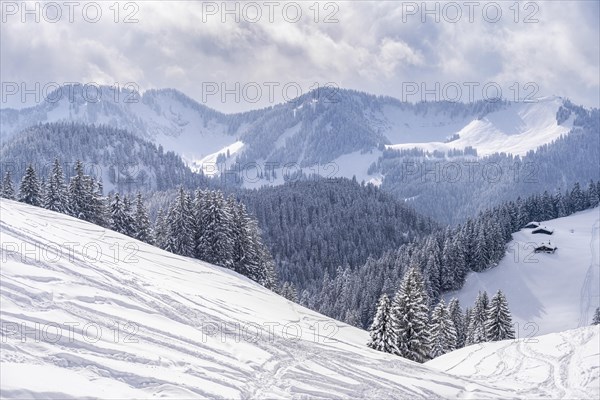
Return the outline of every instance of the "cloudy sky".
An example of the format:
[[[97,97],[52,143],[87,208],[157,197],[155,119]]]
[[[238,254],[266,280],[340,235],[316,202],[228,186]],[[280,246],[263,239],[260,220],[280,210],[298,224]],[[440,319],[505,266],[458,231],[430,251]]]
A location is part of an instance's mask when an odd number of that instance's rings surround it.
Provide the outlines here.
[[[1,40],[2,101],[4,106],[21,107],[20,95],[6,94],[7,85],[14,81],[30,89],[39,81],[41,89],[47,84],[70,82],[133,85],[143,91],[152,88],[176,88],[202,103],[227,113],[265,106],[327,84],[395,97],[410,101],[443,99],[468,101],[483,96],[493,97],[500,90],[503,97],[512,100],[529,96],[561,95],[583,105],[598,107],[600,87],[599,30],[600,11],[598,1],[506,2],[481,2],[471,7],[462,2],[429,2],[425,11],[422,2],[377,1],[327,2],[228,2],[226,6],[231,13],[226,15],[223,2],[123,2],[110,8],[113,2],[81,3],[70,9],[61,0],[46,6],[44,2],[30,2],[25,11],[22,2],[2,2]],[[26,99],[28,104],[36,100],[30,94]]]

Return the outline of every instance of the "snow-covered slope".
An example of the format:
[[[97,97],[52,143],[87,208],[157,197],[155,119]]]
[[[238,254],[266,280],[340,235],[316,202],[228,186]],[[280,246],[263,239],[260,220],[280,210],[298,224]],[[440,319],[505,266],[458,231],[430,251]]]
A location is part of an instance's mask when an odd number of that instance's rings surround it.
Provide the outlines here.
[[[237,127],[241,126],[245,114],[240,114],[235,121],[231,121],[223,114],[202,105],[175,90],[170,89],[158,90],[150,90],[142,94],[124,90],[118,91],[111,87],[100,87],[98,92],[92,95],[84,91],[81,86],[65,86],[47,96],[55,101],[41,103],[37,106],[20,110],[2,109],[1,136],[5,139],[37,123],[71,121],[88,124],[106,125],[127,130],[145,139],[149,139],[178,154],[189,163],[210,155],[228,146],[236,141]]]
[[[243,176],[244,169],[267,168],[266,164],[289,167],[276,167],[279,177],[303,167],[306,173],[317,172],[325,176],[335,170],[335,176],[380,181],[381,175],[366,173],[370,165],[380,156],[383,145],[395,149],[420,148],[429,151],[444,151],[474,147],[481,157],[498,151],[522,155],[569,132],[573,126],[576,114],[564,108],[566,101],[558,97],[549,97],[530,102],[480,102],[469,104],[438,102],[406,103],[396,99],[341,89],[329,94],[313,91],[287,103],[255,111],[227,115],[204,106],[173,89],[150,90],[140,94],[103,86],[99,95],[90,96],[80,88],[63,87],[47,97],[59,100],[20,110],[0,109],[0,131],[3,140],[39,122],[74,121],[89,124],[104,124],[128,130],[179,154],[192,168],[212,174],[216,157],[229,151],[232,156],[225,164],[230,167],[239,160]],[[278,179],[264,184],[275,184],[284,180]],[[556,117],[561,109],[565,118]]]
[[[513,234],[513,241],[508,244],[508,251],[497,267],[478,273],[470,273],[463,288],[457,292],[446,294],[447,299],[456,296],[463,306],[472,306],[479,290],[485,290],[491,295],[500,289],[504,292],[509,303],[518,337],[530,337],[543,334],[563,331],[590,324],[596,307],[600,306],[600,208],[595,208],[566,217],[547,221],[539,221],[544,225],[555,230],[552,235],[532,234],[532,229],[525,229]],[[554,254],[533,253],[534,245],[549,241],[558,248]]]
[[[389,148],[396,149],[403,149],[420,148],[431,152],[435,150],[446,151],[453,149],[463,149],[470,146],[476,148],[479,156],[483,156],[502,152],[523,155],[541,145],[551,142],[572,129],[574,116],[559,124],[556,117],[557,112],[563,103],[563,99],[556,97],[547,97],[533,102],[513,103],[502,109],[480,118],[465,118],[454,123],[444,125],[442,121],[432,127],[412,126],[407,126]],[[444,144],[444,139],[455,134],[459,135],[458,139]],[[410,132],[424,132],[412,141],[405,140],[413,137]]]
[[[469,346],[444,355],[426,363],[427,365],[458,376],[467,377],[476,381],[490,383],[496,386],[516,391],[519,398],[529,398],[596,399],[600,397],[600,326],[590,326],[527,339],[501,341]]]
[[[511,390],[499,390],[483,383],[475,383],[393,356],[373,351],[366,347],[366,332],[335,321],[297,305],[230,271],[195,260],[177,256],[91,224],[49,211],[2,199],[0,205],[2,258],[1,277],[1,314],[2,340],[0,386],[2,398],[247,398],[362,398],[385,399],[414,398],[466,398],[515,397]]]

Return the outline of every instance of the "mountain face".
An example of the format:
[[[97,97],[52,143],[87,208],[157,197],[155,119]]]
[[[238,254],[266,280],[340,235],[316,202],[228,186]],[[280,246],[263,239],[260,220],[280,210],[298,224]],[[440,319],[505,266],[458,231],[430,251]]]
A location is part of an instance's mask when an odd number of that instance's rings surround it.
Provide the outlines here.
[[[596,166],[586,160],[598,158],[600,153],[598,109],[588,110],[557,97],[545,98],[530,102],[482,101],[469,104],[442,102],[407,103],[388,97],[379,97],[348,90],[318,89],[286,103],[255,111],[228,115],[206,108],[174,89],[150,90],[142,94],[104,87],[93,99],[79,87],[62,87],[63,96],[53,95],[47,97],[57,100],[22,110],[0,109],[1,142],[11,143],[12,137],[33,124],[49,121],[69,121],[120,128],[177,154],[194,171],[202,171],[206,177],[219,177],[218,185],[252,188],[278,185],[315,174],[328,178],[345,177],[381,185],[382,189],[411,204],[420,212],[443,223],[457,224],[502,201],[571,185],[576,181],[600,180]],[[86,153],[87,148],[76,150],[73,146],[49,144],[53,148]],[[23,157],[28,151],[20,150],[16,155],[6,156],[6,160],[14,161],[13,156]],[[118,163],[130,163],[124,152]],[[157,186],[167,190],[169,185]]]
[[[82,161],[86,173],[102,181],[105,192],[118,191],[122,193],[141,191],[146,192],[169,189],[179,185],[188,187],[207,186],[209,180],[202,175],[192,172],[177,154],[163,150],[162,146],[157,146],[153,143],[127,131],[109,126],[98,126],[67,122],[35,125],[4,141],[0,147],[0,157],[3,161],[0,170],[2,176],[9,171],[18,182],[29,163],[34,166],[41,180],[47,178],[55,158],[59,160],[68,178],[73,172],[76,161]]]
[[[457,377],[367,347],[368,333],[304,308],[229,270],[167,252],[106,229],[70,217],[1,198],[0,207],[3,252],[1,289],[2,313],[1,389],[3,398],[221,398],[236,399],[259,398],[364,398],[382,399],[423,398],[513,398],[516,394],[510,389],[503,389]]]
[[[191,166],[213,175],[218,168],[244,169],[257,162],[261,169],[272,168],[283,170],[286,163],[310,171],[327,164],[329,171],[320,171],[322,175],[356,177],[360,180],[381,180],[381,174],[368,175],[369,166],[381,156],[383,149],[408,149],[417,148],[436,153],[474,148],[480,156],[502,151],[522,155],[569,132],[573,122],[571,112],[559,114],[565,101],[557,96],[527,103],[491,102],[482,101],[470,104],[437,102],[411,104],[388,97],[379,97],[349,90],[317,89],[287,103],[255,111],[227,115],[204,106],[173,89],[151,90],[141,93],[104,87],[92,94],[81,86],[64,86],[48,96],[51,100],[23,110],[1,109],[1,130],[3,140],[32,125],[42,122],[71,121],[88,124],[102,124],[127,130],[177,153]]]

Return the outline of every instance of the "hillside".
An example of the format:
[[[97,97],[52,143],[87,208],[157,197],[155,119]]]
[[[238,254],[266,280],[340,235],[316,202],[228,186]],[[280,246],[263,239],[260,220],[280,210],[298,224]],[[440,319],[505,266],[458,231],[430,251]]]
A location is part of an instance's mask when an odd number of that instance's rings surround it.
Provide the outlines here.
[[[549,143],[566,133],[572,128],[574,117],[570,116],[564,121],[557,121],[557,112],[565,102],[560,97],[548,97],[531,102],[513,103],[495,112],[467,122],[464,126],[454,127],[455,132],[445,131],[446,136],[437,135],[429,139],[425,136],[419,134],[414,142],[400,142],[387,147],[393,149],[405,149],[420,148],[429,152],[437,151],[446,152],[453,149],[463,149],[470,146],[476,149],[479,156],[483,156],[503,152],[521,156],[543,144]],[[444,144],[443,139],[452,134],[458,135],[457,139]]]
[[[507,245],[508,252],[497,267],[478,273],[470,272],[462,289],[445,295],[446,298],[457,297],[463,306],[471,306],[479,290],[486,290],[490,295],[500,289],[505,293],[509,303],[518,337],[529,337],[581,327],[591,323],[594,310],[600,305],[600,208],[595,208],[566,217],[547,221],[538,221],[543,225],[555,230],[552,235],[532,234],[532,229],[524,229],[513,234],[513,241]],[[558,248],[554,254],[533,253],[533,246],[548,241]]]
[[[78,159],[84,163],[86,173],[101,179],[106,193],[113,190],[123,192],[166,190],[180,185],[191,186],[206,186],[210,183],[205,177],[190,170],[179,156],[173,152],[164,151],[162,147],[127,131],[107,126],[98,126],[64,122],[42,124],[30,127],[19,134],[1,142],[0,149],[0,157],[4,162],[0,169],[2,176],[8,170],[18,182],[29,163],[33,165],[42,178],[47,178],[52,162],[58,157],[68,177],[73,172],[73,168]]]
[[[220,168],[235,168],[236,161],[242,164],[236,169],[244,171],[250,163],[258,163],[264,173],[267,163],[275,163],[281,177],[286,172],[285,164],[293,162],[293,171],[302,168],[328,176],[356,177],[360,180],[381,182],[381,174],[369,174],[369,166],[381,156],[384,145],[391,149],[419,149],[446,152],[456,149],[475,148],[480,156],[502,151],[522,155],[571,131],[575,117],[570,111],[558,114],[567,101],[556,96],[529,102],[511,103],[506,101],[469,103],[431,102],[411,103],[344,89],[318,89],[285,103],[245,113],[224,114],[209,108],[173,89],[149,90],[142,94],[125,90],[117,91],[111,87],[101,87],[93,98],[79,86],[64,86],[49,94],[50,101],[22,110],[2,109],[0,127],[4,140],[37,123],[71,121],[87,124],[102,124],[127,130],[177,153],[192,167],[214,175],[218,156],[222,155]],[[246,186],[256,186],[256,182],[246,178]],[[281,179],[271,182],[265,180],[260,183],[281,183]]]
[[[600,377],[599,373],[600,345],[600,326],[588,326],[582,328],[537,337],[532,339],[510,340],[474,345],[451,352],[426,363],[426,365],[459,376],[467,377],[476,381],[489,383],[515,392],[519,398],[542,398],[591,399],[600,397]]]
[[[198,261],[174,255],[88,223],[41,209],[2,199],[0,203],[2,252],[1,288],[3,337],[0,384],[3,398],[151,398],[324,398],[470,398],[513,397],[512,392],[449,375],[399,358],[370,350],[365,345],[367,333],[318,314],[295,304],[230,271]]]

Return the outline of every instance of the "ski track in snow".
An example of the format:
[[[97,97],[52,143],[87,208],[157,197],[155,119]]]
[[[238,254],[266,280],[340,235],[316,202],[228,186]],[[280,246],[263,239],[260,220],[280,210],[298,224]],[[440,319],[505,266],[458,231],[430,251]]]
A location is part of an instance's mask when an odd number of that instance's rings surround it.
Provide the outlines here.
[[[531,338],[474,345],[461,349],[428,362],[426,364],[454,374],[490,384],[497,387],[515,390],[519,398],[556,398],[575,399],[596,398],[600,397],[600,342],[600,326],[589,326],[579,329]]]
[[[592,256],[592,262],[586,274],[584,282],[581,289],[580,306],[580,316],[578,326],[580,327],[588,325],[598,304],[600,304],[600,266],[599,257],[596,244],[600,242],[600,220],[597,220],[592,228],[590,247],[590,249]]]
[[[108,230],[53,212],[2,199],[0,203],[0,227],[2,248],[0,277],[2,349],[0,353],[0,388],[2,398],[232,398],[243,399],[266,398],[371,398],[376,399],[427,398],[515,398],[513,390],[456,376],[366,348],[367,333],[333,320],[297,305],[230,271],[195,260],[177,256]],[[268,321],[301,329],[300,340],[286,339],[282,330],[276,328],[272,337],[263,329],[258,340],[251,333],[239,341],[235,324],[264,326]],[[81,251],[86,243],[102,251],[96,262],[90,261],[90,252]],[[218,324],[223,335],[203,335],[208,324]],[[80,243],[71,254],[67,252],[68,242]],[[15,324],[25,324],[27,331],[14,332]],[[78,323],[70,333],[64,323]],[[134,253],[126,251],[128,245],[137,246]],[[97,340],[89,340],[96,335],[96,328],[102,334]],[[121,327],[115,339],[115,322]],[[93,329],[84,331],[86,324],[93,324]],[[115,256],[115,247],[121,251]]]

